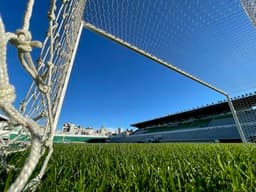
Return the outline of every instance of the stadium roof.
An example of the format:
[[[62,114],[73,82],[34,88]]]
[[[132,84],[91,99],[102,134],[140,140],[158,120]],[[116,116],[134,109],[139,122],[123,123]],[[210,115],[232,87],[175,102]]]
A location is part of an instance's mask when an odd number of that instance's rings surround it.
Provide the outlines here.
[[[173,114],[161,117],[146,121],[130,125],[139,128],[143,128],[158,125],[166,124],[172,122],[177,122],[187,120],[191,118],[197,118],[224,113],[230,112],[230,109],[227,101],[223,101],[216,104],[214,104],[198,108],[183,112]],[[241,103],[243,103],[244,108],[250,108],[254,106],[256,106],[256,94],[251,94],[240,98],[242,97],[236,98],[235,97],[232,101],[235,108],[239,106],[241,109]]]

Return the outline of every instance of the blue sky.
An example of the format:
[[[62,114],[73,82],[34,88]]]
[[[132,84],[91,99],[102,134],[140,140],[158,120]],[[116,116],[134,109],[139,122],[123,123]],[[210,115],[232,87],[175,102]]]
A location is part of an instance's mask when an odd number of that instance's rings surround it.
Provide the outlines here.
[[[130,124],[146,120],[224,99],[221,95],[214,92],[131,51],[111,41],[89,31],[83,30],[63,107],[58,128],[65,122],[72,122],[84,126],[92,126],[98,128],[103,125],[108,128],[129,128]],[[123,29],[111,32],[112,27],[101,26],[99,21],[100,15],[96,10],[85,15],[86,19],[103,28],[144,49],[196,75],[233,94],[237,94],[241,90],[255,87],[255,55],[256,37],[254,28],[241,10],[238,0],[231,1],[216,1],[220,8],[213,8],[211,3],[206,3],[204,9],[212,12],[207,21],[202,19],[191,28],[184,24],[188,18],[185,13],[195,14],[192,9],[175,13],[185,17],[171,22],[181,26],[172,32],[178,35],[164,37],[160,34],[165,34],[163,26],[159,26],[160,35],[150,31],[147,33],[147,25],[153,25],[159,20],[148,18],[148,23],[142,23],[141,19],[146,19],[137,13],[127,19],[118,16],[122,14],[128,16],[126,12],[117,12],[115,17],[120,19],[119,23],[126,21],[128,30],[132,25],[133,16],[137,14],[138,20],[135,26],[138,32],[141,22],[141,32],[145,34],[144,41],[129,34]],[[31,80],[18,63],[15,48],[8,46],[8,63],[11,81],[16,86],[17,92],[16,106],[24,96]],[[13,32],[22,25],[22,18],[26,0],[22,0],[0,1],[0,13],[5,23],[7,31]],[[45,33],[47,25],[46,13],[47,3],[40,1],[36,1],[35,10],[41,10],[34,13],[31,25],[31,29],[34,39],[42,39]],[[160,10],[164,9],[166,1],[159,1]],[[183,7],[190,8],[189,1],[185,1]],[[145,44],[152,37],[157,39],[152,43]],[[138,7],[143,6],[142,1],[137,1]],[[103,2],[102,10],[109,10]],[[164,15],[159,19],[164,21],[166,15]],[[114,23],[115,19],[104,22]],[[221,19],[223,11],[227,15]],[[216,23],[212,15],[217,15]],[[128,1],[123,0],[120,6]],[[112,9],[121,10],[118,6]],[[225,10],[229,5],[231,10]],[[35,50],[34,56],[39,53]],[[99,16],[94,18],[94,13]]]

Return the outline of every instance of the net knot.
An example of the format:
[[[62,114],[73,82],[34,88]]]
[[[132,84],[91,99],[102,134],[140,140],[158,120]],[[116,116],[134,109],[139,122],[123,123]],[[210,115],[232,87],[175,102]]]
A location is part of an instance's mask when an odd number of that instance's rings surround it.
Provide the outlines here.
[[[4,85],[6,86],[1,86],[0,89],[0,105],[3,105],[8,103],[12,103],[14,102],[16,97],[15,93],[15,89],[14,86],[10,85]]]
[[[24,53],[31,52],[33,47],[40,48],[42,47],[42,43],[39,41],[34,41],[30,40],[32,39],[31,33],[29,31],[22,29],[20,29],[16,31],[16,37],[11,39],[10,42],[17,47],[18,51],[22,53]]]
[[[36,85],[37,83],[38,88],[41,92],[45,94],[49,91],[49,87],[43,83],[43,81],[40,77],[39,75],[36,80],[35,78]]]
[[[68,2],[70,0],[62,0],[62,4],[64,4]]]

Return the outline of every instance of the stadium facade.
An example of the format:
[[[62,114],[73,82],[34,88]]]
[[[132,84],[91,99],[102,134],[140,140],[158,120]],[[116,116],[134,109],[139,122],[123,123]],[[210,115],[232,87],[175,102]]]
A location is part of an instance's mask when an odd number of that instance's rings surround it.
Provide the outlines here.
[[[241,142],[240,136],[229,108],[228,102],[224,101],[194,109],[150,120],[134,124],[132,126],[138,128],[133,134],[128,136],[124,135],[111,138],[111,142]],[[256,94],[248,94],[244,96],[233,99],[233,103],[235,107],[240,107],[236,114],[242,117],[245,113],[247,118],[240,122],[243,128],[251,127],[249,128],[254,131],[250,132],[250,140],[255,141],[256,132],[255,134],[256,124],[255,120],[256,114]]]

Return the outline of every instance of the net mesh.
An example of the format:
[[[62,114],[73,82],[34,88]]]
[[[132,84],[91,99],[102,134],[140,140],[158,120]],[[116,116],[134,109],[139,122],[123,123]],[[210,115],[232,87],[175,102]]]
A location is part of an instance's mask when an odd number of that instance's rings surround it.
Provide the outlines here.
[[[195,0],[171,1],[161,0],[155,1],[121,0],[88,0],[86,4],[86,11],[83,19],[88,23],[146,52],[178,67],[230,93],[249,87],[255,87],[254,62],[256,58],[254,51],[256,44],[256,32],[254,27],[255,21],[255,1],[251,0],[218,0],[214,1],[210,0],[201,1]],[[30,52],[32,48],[40,46],[39,42],[30,40],[29,23],[30,14],[26,14],[23,29],[15,34],[8,34],[1,30],[1,49],[0,53],[2,70],[0,74],[1,107],[8,117],[8,126],[1,126],[1,150],[5,152],[11,143],[32,144],[29,160],[15,183],[11,186],[10,191],[18,191],[22,189],[46,147],[50,149],[37,179],[41,179],[52,151],[52,141],[65,91],[72,64],[72,59],[81,27],[85,0],[52,0],[48,14],[49,28],[46,38],[42,44],[42,50],[37,62],[33,62]],[[10,93],[14,92],[8,81],[5,58],[6,47],[8,40],[16,46],[21,63],[32,78],[33,82],[20,106],[19,114],[11,104],[15,98]],[[249,97],[234,104],[240,123],[248,141],[255,141],[255,123],[256,118],[255,107],[255,97]],[[10,131],[16,131],[7,144],[3,135],[10,135]],[[4,105],[5,101],[11,105]],[[34,157],[37,157],[35,162]]]
[[[227,92],[237,92],[244,88],[255,87],[256,78],[253,73],[255,56],[254,51],[256,44],[256,32],[252,24],[249,20],[239,0],[219,0],[215,1],[207,0],[203,1],[191,0],[178,1],[174,0],[167,1],[163,0],[155,1],[119,0],[88,0],[86,6],[85,21],[131,44],[196,76]],[[236,78],[245,76],[247,78]]]
[[[242,129],[243,129],[245,134],[247,142],[256,142],[256,96],[256,92],[252,93],[251,92],[248,94],[242,95],[242,97],[246,97],[246,99],[241,99],[235,104],[235,108],[238,114],[238,118],[239,118],[242,125]],[[241,0],[242,5],[245,11],[252,23],[256,26],[256,1],[254,0]]]
[[[233,101],[235,110],[236,110],[237,115],[241,124],[241,126],[244,132],[245,137],[247,142],[256,142],[256,123],[255,119],[256,115],[256,92],[254,93],[249,93],[243,94],[234,98],[237,98]]]
[[[177,1],[173,0],[169,1],[150,1],[122,0],[124,1],[110,0],[103,1],[97,0],[88,0],[85,15],[85,20],[89,25],[88,29],[101,30],[106,34],[110,34],[110,38],[114,37],[128,44],[136,47],[191,74],[232,95],[237,92],[246,89],[255,90],[256,76],[253,74],[255,69],[254,61],[256,57],[254,50],[256,46],[256,32],[253,24],[255,24],[255,11],[256,4],[254,0],[235,0],[231,1],[227,0],[215,1],[208,0],[204,1],[191,0]],[[238,116],[237,127],[240,123],[247,141],[251,141],[256,129],[254,125],[249,125],[245,123],[247,116],[240,110],[249,107],[247,110],[252,110],[246,103],[246,98],[234,107]],[[250,118],[256,121],[256,117],[253,111],[250,114]],[[234,115],[236,116],[236,112],[232,110]]]
[[[256,1],[254,0],[241,0],[242,5],[246,12],[248,16],[254,25],[256,25]]]
[[[73,0],[57,1],[53,0],[45,3],[50,3],[48,15],[49,26],[45,39],[42,44],[37,41],[32,41],[29,29],[30,19],[34,2],[35,1],[29,0],[24,20],[23,28],[14,33],[5,33],[3,24],[1,20],[1,54],[0,86],[1,96],[0,107],[7,117],[8,126],[1,126],[1,139],[0,148],[3,153],[1,153],[1,162],[6,160],[5,157],[7,153],[24,149],[31,145],[31,152],[18,177],[8,191],[21,191],[26,183],[40,158],[44,155],[44,162],[37,177],[32,180],[27,186],[28,191],[34,189],[37,185],[42,177],[53,150],[52,145],[54,132],[56,128],[59,115],[68,80],[72,66],[77,44],[82,28],[82,20],[85,4],[85,0]],[[7,71],[6,59],[5,59],[8,40],[16,46],[20,62],[33,80],[31,85],[24,100],[22,101],[18,112],[11,104],[14,100],[15,94],[9,82]],[[30,53],[34,47],[42,47],[39,58],[35,62]],[[47,151],[48,154],[43,154]]]
[[[65,82],[66,77],[69,72],[70,68],[70,63],[78,36],[79,31],[81,27],[81,21],[83,13],[84,1],[82,0],[77,0],[75,1],[63,1],[64,3],[57,1],[54,9],[56,9],[54,13],[52,23],[52,27],[49,27],[46,38],[43,43],[43,45],[40,56],[37,60],[37,68],[39,76],[43,79],[45,83],[50,85],[50,96],[52,118],[55,122],[58,108],[60,104],[59,100],[60,100],[63,95],[63,89]],[[27,93],[26,98],[22,101],[20,106],[20,110],[23,114],[36,121],[44,127],[49,125],[49,120],[48,107],[47,102],[42,93],[38,87],[38,82],[33,82]],[[48,69],[51,68],[51,71]]]

